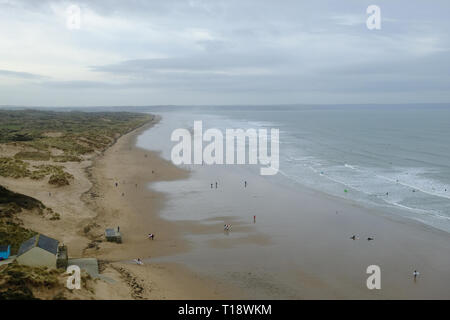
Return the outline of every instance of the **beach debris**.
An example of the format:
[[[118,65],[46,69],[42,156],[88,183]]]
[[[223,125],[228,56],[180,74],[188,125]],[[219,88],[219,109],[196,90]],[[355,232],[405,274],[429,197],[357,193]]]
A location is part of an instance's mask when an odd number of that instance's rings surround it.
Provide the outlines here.
[[[93,192],[90,193],[91,198],[95,198],[100,196],[96,193],[94,192]]]
[[[344,192],[347,193],[349,191],[346,189],[344,189]]]
[[[141,300],[145,298],[143,296],[145,292],[144,282],[129,272],[129,271],[122,267],[117,267],[113,265],[110,266],[117,271],[126,282],[131,289],[131,295],[133,299],[136,299]],[[137,263],[137,258],[133,261]],[[142,262],[141,260],[141,264],[143,264]]]

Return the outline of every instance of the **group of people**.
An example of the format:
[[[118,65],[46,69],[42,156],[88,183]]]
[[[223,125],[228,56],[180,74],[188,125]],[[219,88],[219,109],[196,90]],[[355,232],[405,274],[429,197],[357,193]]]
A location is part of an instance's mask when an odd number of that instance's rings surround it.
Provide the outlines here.
[[[215,182],[215,187],[217,190],[218,186],[218,182]],[[213,183],[211,183],[211,189],[213,189]]]
[[[229,224],[224,224],[224,231],[230,231],[231,229],[231,225]]]
[[[353,240],[358,240],[359,238],[359,236],[357,235],[353,235],[349,238]],[[368,237],[367,240],[370,241],[374,240],[374,239],[373,235],[372,237]]]
[[[415,269],[413,273],[414,281],[416,281],[418,276],[419,276],[420,273],[416,270]],[[353,235],[349,238],[353,240],[357,240],[359,239],[358,235]],[[372,237],[368,237],[367,240],[369,241],[374,240],[374,239],[373,235]]]
[[[135,259],[134,258],[134,262],[138,264],[139,265],[143,265],[143,263],[141,259],[139,258]],[[148,239],[154,240],[154,235],[153,233],[149,233],[148,235]]]
[[[246,188],[248,183],[246,182],[248,181],[244,181],[244,188]],[[218,182],[215,182],[215,187],[217,190],[218,186]],[[213,183],[210,184],[211,188],[212,190],[214,186],[214,184]]]

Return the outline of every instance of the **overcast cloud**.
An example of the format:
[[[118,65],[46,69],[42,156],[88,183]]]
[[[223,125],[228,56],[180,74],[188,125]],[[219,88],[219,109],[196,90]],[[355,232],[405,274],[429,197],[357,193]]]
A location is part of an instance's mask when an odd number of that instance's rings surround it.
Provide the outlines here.
[[[24,0],[20,1],[0,0],[0,105],[47,105],[51,106],[191,104],[281,104],[304,103],[383,103],[450,102],[450,38],[449,1],[401,0],[296,0],[273,1],[259,0],[169,0],[149,1],[91,0],[74,1]],[[366,8],[373,3],[381,7],[382,29],[370,31],[366,26]],[[81,28],[73,30],[66,27],[67,9],[72,4],[81,8]]]

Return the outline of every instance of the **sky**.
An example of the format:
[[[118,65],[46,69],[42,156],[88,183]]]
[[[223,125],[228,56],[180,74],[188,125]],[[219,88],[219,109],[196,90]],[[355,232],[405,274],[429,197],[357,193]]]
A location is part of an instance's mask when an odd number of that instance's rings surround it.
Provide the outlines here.
[[[450,0],[400,0],[171,0],[88,0],[70,1],[30,0],[0,0],[0,105],[41,106],[119,106],[164,105],[238,105],[277,104],[450,103]],[[369,4],[380,7],[381,29],[368,30],[366,22],[370,15],[366,11]]]

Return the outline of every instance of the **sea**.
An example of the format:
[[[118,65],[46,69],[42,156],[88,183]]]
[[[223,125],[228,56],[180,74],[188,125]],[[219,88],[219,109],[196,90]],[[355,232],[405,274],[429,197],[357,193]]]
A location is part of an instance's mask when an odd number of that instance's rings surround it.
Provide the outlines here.
[[[450,105],[438,104],[415,104],[411,105],[287,105],[255,106],[204,106],[150,107],[148,111],[162,116],[161,122],[138,138],[138,146],[159,151],[164,158],[170,160],[171,151],[176,142],[169,140],[174,129],[181,128],[192,130],[195,121],[203,121],[203,130],[210,128],[225,129],[274,128],[279,129],[279,155],[280,165],[278,174],[270,180],[288,187],[297,184],[337,197],[341,197],[371,208],[376,208],[388,215],[415,220],[428,226],[450,232]],[[245,170],[259,174],[260,165],[245,166]],[[157,141],[148,137],[158,135]],[[189,170],[195,170],[195,166],[190,166]]]

